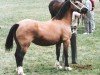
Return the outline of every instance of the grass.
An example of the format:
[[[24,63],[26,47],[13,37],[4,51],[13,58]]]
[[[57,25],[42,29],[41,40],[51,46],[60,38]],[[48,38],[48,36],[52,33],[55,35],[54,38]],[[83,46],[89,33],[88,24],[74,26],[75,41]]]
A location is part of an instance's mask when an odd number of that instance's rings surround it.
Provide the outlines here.
[[[85,35],[81,34],[82,33],[84,32],[80,31],[85,26],[80,25],[79,28],[80,29],[79,31],[80,35],[79,33],[77,36],[78,56],[78,64],[86,65],[87,64],[91,64],[93,68],[92,70],[82,69],[81,71],[78,69],[74,69],[71,71],[58,70],[54,68],[55,58],[55,46],[45,47],[43,47],[32,44],[31,45],[29,49],[29,50],[25,56],[24,61],[24,70],[26,74],[27,75],[100,75],[100,29],[100,8],[100,4],[97,0],[96,2],[95,15],[96,29],[94,33],[89,35]],[[15,23],[19,21],[28,18],[43,21],[49,20],[50,19],[50,15],[48,9],[49,0],[0,0],[0,28],[1,26],[0,33],[0,75],[16,75],[16,64],[14,55],[15,49],[15,45],[11,52],[5,52],[5,47],[4,49],[5,41],[5,40],[7,36],[9,30],[11,26]],[[70,50],[69,48],[69,63],[71,63],[71,59]]]

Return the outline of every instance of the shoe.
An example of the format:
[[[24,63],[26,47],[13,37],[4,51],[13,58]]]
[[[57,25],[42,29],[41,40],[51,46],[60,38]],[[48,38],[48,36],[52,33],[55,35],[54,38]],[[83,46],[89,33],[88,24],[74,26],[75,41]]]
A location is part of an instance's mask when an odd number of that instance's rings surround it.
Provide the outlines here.
[[[96,29],[92,29],[92,32],[96,31],[94,30]]]
[[[90,34],[86,32],[84,33],[82,34]]]

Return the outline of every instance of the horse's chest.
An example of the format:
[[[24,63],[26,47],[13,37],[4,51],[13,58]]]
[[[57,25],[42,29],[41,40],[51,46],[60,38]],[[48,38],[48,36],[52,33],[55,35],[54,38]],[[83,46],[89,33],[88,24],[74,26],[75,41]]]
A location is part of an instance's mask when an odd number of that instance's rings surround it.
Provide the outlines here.
[[[62,40],[66,40],[71,38],[71,28],[69,27],[64,27],[66,28],[63,28],[62,33],[63,37],[62,35]]]

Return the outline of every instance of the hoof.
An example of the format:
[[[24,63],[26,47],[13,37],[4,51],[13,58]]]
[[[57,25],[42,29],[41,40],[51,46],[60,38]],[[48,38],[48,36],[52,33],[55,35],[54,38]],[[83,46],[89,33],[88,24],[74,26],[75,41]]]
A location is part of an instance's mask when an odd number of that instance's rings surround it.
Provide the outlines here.
[[[78,64],[76,62],[72,62],[72,64]]]
[[[58,61],[55,63],[55,67],[58,69],[62,69],[63,68]]]
[[[21,66],[17,68],[17,71],[18,75],[25,75],[23,71],[23,66],[22,68]]]
[[[70,71],[73,69],[70,67],[65,67],[65,70]]]
[[[20,75],[26,75],[23,73],[19,73],[21,74],[17,74]]]
[[[59,65],[60,66],[55,67],[58,69],[62,69],[63,67]]]

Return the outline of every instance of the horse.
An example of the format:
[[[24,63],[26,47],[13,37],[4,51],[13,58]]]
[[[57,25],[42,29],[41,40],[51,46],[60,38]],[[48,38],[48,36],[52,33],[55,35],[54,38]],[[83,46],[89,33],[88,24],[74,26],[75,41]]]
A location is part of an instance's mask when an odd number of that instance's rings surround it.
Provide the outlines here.
[[[72,23],[72,29],[71,27],[72,31],[72,35],[70,40],[71,42],[71,47],[72,53],[71,51],[72,55],[72,64],[77,64],[76,60],[77,58],[77,47],[76,40],[76,36],[77,32],[76,34],[77,30],[77,26],[75,26],[77,25],[73,26],[73,21]],[[51,17],[52,19],[55,15],[56,17],[56,15],[62,6],[63,6],[64,2],[65,1],[53,0],[49,3],[49,7],[48,5],[49,9],[49,11],[51,15]],[[86,14],[87,12],[87,10],[84,5],[81,3],[81,0],[77,0],[76,4],[77,4],[81,7],[83,7],[85,8],[82,8],[81,12],[80,13],[82,14]],[[78,19],[77,15],[75,15],[76,17],[75,21],[79,24],[79,17]],[[68,0],[64,0],[66,1]],[[74,1],[75,3],[75,0]],[[74,12],[73,11],[73,13],[74,13]],[[63,58],[63,60],[64,60],[64,59]]]
[[[58,13],[55,17],[48,21],[43,22],[35,20],[29,19],[25,19],[18,22],[13,25],[10,30],[6,39],[5,48],[6,50],[10,51],[13,47],[13,41],[15,40],[16,45],[15,60],[16,58],[17,71],[18,75],[25,75],[23,69],[23,60],[25,55],[28,50],[29,47],[31,43],[33,43],[37,45],[44,46],[56,45],[56,51],[59,52],[60,50],[60,46],[62,42],[63,44],[63,50],[65,62],[64,63],[64,69],[67,70],[71,70],[73,69],[69,66],[68,61],[68,48],[70,43],[71,33],[71,27],[70,27],[72,19],[72,12],[76,10],[80,10],[80,7],[69,0],[68,0],[66,1],[65,1],[62,7],[59,11]],[[55,54],[57,55],[57,63],[59,63],[59,54]],[[59,66],[61,66],[60,63]]]

